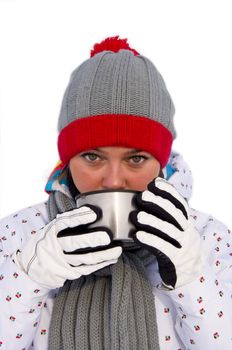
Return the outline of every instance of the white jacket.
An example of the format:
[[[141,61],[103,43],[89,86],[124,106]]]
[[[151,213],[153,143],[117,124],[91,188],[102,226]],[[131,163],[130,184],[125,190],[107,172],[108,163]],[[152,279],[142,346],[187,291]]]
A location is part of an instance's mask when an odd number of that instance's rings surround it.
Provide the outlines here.
[[[232,350],[232,234],[226,227],[210,216],[191,209],[191,215],[202,239],[202,245],[206,260],[204,269],[197,279],[189,284],[172,291],[161,290],[157,287],[161,282],[156,264],[149,267],[148,272],[153,289],[157,318],[160,350],[182,350],[186,349],[197,350]],[[15,350],[30,349],[43,350],[47,349],[47,344],[50,320],[54,299],[58,290],[46,290],[33,281],[13,263],[11,257],[12,253],[21,248],[30,237],[38,232],[48,221],[45,202],[25,209],[9,216],[0,222],[0,349]],[[180,156],[174,154],[170,163],[178,169],[169,179],[187,200],[191,195],[191,178],[189,169]]]

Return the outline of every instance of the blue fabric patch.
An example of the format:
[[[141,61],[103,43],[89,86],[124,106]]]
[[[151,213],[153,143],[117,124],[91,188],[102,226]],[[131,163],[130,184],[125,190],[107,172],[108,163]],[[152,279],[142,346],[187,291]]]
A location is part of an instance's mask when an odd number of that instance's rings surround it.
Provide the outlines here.
[[[165,168],[166,175],[165,178],[167,180],[176,172],[176,168],[175,168],[169,163],[168,163]]]
[[[59,170],[55,171],[49,179],[46,185],[45,190],[47,192],[51,192],[53,189],[53,184],[58,177],[62,172],[64,170]],[[62,185],[66,185],[67,187],[68,183],[67,180],[68,179],[64,178],[59,181],[59,183]]]

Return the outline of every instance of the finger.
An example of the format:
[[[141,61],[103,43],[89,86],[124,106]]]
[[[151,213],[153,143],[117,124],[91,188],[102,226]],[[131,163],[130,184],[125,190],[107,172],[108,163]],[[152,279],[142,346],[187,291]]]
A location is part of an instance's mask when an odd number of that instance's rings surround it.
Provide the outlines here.
[[[155,194],[168,200],[172,202],[176,207],[182,211],[184,216],[188,219],[188,206],[186,201],[185,200],[179,193],[172,184],[163,179],[158,177],[152,182],[148,185],[148,189]]]
[[[60,232],[68,228],[72,228],[77,227],[81,225],[84,225],[95,222],[99,217],[101,215],[100,212],[100,208],[95,208],[88,206],[84,206],[61,214],[58,214],[54,222],[57,232]]]
[[[179,239],[183,231],[178,230],[175,226],[154,216],[151,214],[142,211],[138,212],[135,211],[130,214],[130,218],[132,222],[137,229],[137,231],[142,230],[161,238],[166,241],[170,242],[173,246],[180,247]]]
[[[90,248],[109,245],[111,242],[111,238],[109,233],[104,230],[105,231],[101,230],[96,231],[97,227],[81,234],[70,235],[63,237],[59,237],[58,239],[59,243],[64,251],[67,252],[71,252],[78,249]]]
[[[118,246],[116,247],[115,247],[99,251],[87,253],[88,254],[69,254],[65,255],[65,259],[67,263],[74,266],[87,265],[93,265],[101,263],[106,261],[118,259],[122,252],[122,247]]]
[[[184,230],[187,225],[187,221],[181,210],[176,208],[176,207],[173,203],[168,200],[161,197],[149,191],[145,191],[142,193],[137,198],[137,203],[138,207],[143,209],[145,211],[152,214],[157,217],[172,224],[181,230]]]
[[[83,265],[78,267],[74,267],[72,268],[75,273],[76,270],[76,274],[80,276],[80,274],[83,275],[88,275],[105,267],[113,264],[117,263],[118,259],[110,259],[112,260],[105,261],[101,263],[99,263],[95,265]]]
[[[173,257],[176,253],[177,255],[177,250],[181,248],[179,247],[180,248],[175,247],[170,243],[156,236],[143,231],[139,231],[136,233],[136,237],[138,241],[145,245],[149,247],[153,247],[153,248],[157,249],[167,256],[168,258],[172,260]]]

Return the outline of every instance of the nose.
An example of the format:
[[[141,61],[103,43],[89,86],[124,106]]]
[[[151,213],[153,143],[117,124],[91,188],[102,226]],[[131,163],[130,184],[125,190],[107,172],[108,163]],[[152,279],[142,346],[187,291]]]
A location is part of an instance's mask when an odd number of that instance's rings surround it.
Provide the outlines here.
[[[105,189],[125,189],[126,187],[126,178],[125,173],[122,166],[119,164],[110,164],[105,170],[102,180],[102,187]]]

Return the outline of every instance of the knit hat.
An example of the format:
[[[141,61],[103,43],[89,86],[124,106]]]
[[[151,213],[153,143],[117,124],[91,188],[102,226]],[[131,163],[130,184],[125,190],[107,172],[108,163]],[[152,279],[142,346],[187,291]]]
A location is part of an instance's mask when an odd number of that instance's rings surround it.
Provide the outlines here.
[[[91,58],[83,62],[72,74],[64,95],[58,125],[59,134],[58,147],[61,161],[66,165],[73,156],[83,151],[106,146],[120,146],[143,150],[152,154],[160,163],[163,168],[168,160],[170,154],[172,142],[176,135],[173,123],[174,106],[163,79],[152,62],[130,47],[126,39],[121,39],[117,36],[108,38],[99,44],[96,44],[91,52]]]

